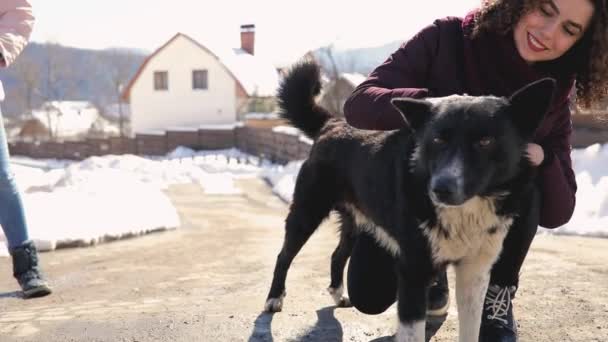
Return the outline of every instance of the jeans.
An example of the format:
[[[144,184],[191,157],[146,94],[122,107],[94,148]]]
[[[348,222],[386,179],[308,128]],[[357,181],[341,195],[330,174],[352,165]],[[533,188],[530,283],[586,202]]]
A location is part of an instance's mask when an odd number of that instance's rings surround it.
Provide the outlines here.
[[[14,177],[9,164],[9,153],[6,134],[1,113],[0,114],[0,224],[8,242],[9,249],[17,247],[21,245],[29,239],[23,204],[15,182]]]

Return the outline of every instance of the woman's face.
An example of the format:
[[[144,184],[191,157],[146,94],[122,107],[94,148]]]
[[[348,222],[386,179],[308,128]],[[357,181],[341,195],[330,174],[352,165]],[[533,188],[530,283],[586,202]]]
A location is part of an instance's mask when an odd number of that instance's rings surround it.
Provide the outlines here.
[[[590,23],[594,10],[591,0],[541,0],[539,6],[522,15],[514,30],[514,39],[516,47],[522,58],[529,63],[552,60],[558,58],[568,51],[583,35]]]

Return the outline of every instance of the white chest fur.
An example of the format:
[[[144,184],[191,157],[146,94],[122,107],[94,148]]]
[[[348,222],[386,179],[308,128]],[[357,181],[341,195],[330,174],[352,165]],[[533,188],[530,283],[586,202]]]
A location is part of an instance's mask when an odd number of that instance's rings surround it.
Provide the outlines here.
[[[473,197],[463,205],[456,207],[450,207],[440,206],[436,208],[437,219],[439,227],[428,227],[428,222],[422,222],[421,227],[429,240],[434,260],[439,263],[459,260],[467,257],[480,258],[490,258],[492,263],[501,251],[503,241],[513,220],[511,217],[496,216],[496,197]]]
[[[428,238],[435,263],[440,263],[460,260],[467,257],[478,258],[487,258],[490,264],[496,259],[502,247],[502,243],[513,220],[511,217],[496,216],[495,197],[474,197],[461,206],[455,207],[447,207],[441,206],[436,208],[438,223],[441,227],[428,227],[428,222],[423,222],[420,227]],[[399,243],[382,228],[376,225],[354,206],[348,204],[347,208],[353,216],[357,227],[374,237],[379,244],[394,255],[398,256],[400,252]]]

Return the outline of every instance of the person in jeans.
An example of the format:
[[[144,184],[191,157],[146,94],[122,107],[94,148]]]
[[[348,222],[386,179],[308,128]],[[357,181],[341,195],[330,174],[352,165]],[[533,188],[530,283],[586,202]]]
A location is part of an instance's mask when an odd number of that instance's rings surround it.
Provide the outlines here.
[[[398,97],[424,98],[446,96],[456,94],[510,96],[514,91],[531,82],[546,77],[557,80],[557,88],[549,110],[525,152],[529,163],[538,168],[537,192],[526,201],[539,204],[522,206],[539,210],[523,210],[515,220],[503,244],[502,253],[492,269],[484,306],[479,342],[504,342],[517,340],[517,331],[513,313],[512,300],[519,285],[519,273],[538,226],[556,228],[568,222],[574,212],[576,185],[575,176],[572,168],[570,139],[572,130],[570,109],[571,93],[575,92],[578,103],[587,107],[598,103],[608,95],[608,0],[485,0],[480,8],[461,18],[451,17],[437,20],[406,42],[356,88],[344,106],[345,119],[352,126],[363,129],[390,130],[404,127],[402,115],[391,105],[391,99]],[[360,311],[370,314],[380,314],[396,301],[397,283],[393,257],[379,246],[371,236],[361,235],[355,243],[347,275],[347,283],[351,302]],[[428,315],[446,315],[449,303],[447,278],[444,270],[428,291]]]
[[[0,223],[7,241],[13,264],[13,274],[23,291],[24,298],[44,296],[51,293],[51,289],[46,281],[42,278],[38,261],[37,251],[33,242],[29,239],[26,219],[21,198],[15,183],[14,177],[10,168],[9,154],[5,129],[0,114]],[[1,0],[0,5],[0,67],[4,68],[12,64],[27,44],[34,24],[34,18],[30,2],[26,0]],[[4,93],[0,82],[0,100],[4,100]]]

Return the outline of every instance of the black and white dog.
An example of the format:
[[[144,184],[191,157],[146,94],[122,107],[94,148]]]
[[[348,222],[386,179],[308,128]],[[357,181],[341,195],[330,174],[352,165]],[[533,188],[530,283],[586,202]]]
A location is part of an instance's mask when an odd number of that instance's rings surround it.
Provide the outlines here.
[[[439,270],[449,264],[455,267],[457,305],[459,316],[459,342],[478,341],[483,302],[489,282],[489,273],[501,250],[503,241],[523,201],[532,192],[534,170],[524,156],[524,149],[548,109],[555,86],[554,80],[545,79],[532,83],[507,98],[488,96],[477,97],[457,95],[423,100],[404,98],[393,99],[392,103],[402,114],[407,124],[403,129],[391,131],[368,131],[355,129],[316,104],[314,98],[320,92],[319,69],[315,63],[303,62],[293,67],[283,81],[277,94],[282,116],[314,140],[314,144],[298,175],[291,206],[286,222],[284,243],[278,256],[271,288],[265,306],[265,311],[281,311],[285,293],[285,281],[291,262],[312,234],[332,210],[337,210],[341,219],[341,239],[331,259],[331,282],[329,290],[339,306],[348,305],[348,299],[343,296],[343,272],[357,233],[366,232],[396,257],[398,277],[398,314],[400,323],[396,341],[422,342],[425,338],[426,296],[430,283]]]

